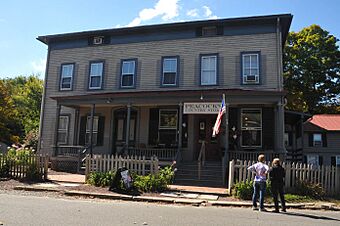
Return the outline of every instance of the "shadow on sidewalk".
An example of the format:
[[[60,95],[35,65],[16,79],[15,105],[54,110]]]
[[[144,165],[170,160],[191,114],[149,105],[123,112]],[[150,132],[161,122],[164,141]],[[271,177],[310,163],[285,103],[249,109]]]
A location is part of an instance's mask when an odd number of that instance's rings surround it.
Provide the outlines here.
[[[297,216],[309,218],[313,219],[328,220],[335,221],[339,221],[340,223],[340,219],[333,218],[324,216],[309,214],[304,213],[290,212],[285,212],[287,213],[281,212],[281,214],[292,216]]]

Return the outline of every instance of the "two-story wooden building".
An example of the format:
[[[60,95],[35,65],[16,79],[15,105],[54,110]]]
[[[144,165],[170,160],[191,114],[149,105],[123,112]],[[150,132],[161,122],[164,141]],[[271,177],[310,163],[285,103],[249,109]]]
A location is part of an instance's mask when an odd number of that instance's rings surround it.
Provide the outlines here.
[[[39,36],[38,40],[48,45],[48,52],[40,131],[40,152],[53,154],[53,147],[88,145],[93,153],[115,154],[140,149],[159,150],[158,155],[165,158],[180,158],[182,162],[197,161],[202,142],[205,141],[207,160],[219,161],[226,152],[231,158],[234,153],[252,154],[261,152],[285,154],[284,135],[284,96],[282,70],[282,51],[293,16],[289,14],[276,15],[211,20],[89,31],[55,35]],[[229,127],[227,131],[223,127],[221,133],[216,138],[212,138],[212,130],[223,94],[225,94]]]

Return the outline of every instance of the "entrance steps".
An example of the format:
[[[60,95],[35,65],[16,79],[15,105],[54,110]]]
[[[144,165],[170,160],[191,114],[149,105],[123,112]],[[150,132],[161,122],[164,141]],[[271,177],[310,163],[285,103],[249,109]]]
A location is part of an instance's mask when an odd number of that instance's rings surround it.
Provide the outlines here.
[[[206,161],[204,166],[201,167],[201,179],[198,178],[198,162],[181,162],[177,169],[175,176],[174,184],[177,185],[195,186],[208,187],[223,187],[222,172],[221,161]]]

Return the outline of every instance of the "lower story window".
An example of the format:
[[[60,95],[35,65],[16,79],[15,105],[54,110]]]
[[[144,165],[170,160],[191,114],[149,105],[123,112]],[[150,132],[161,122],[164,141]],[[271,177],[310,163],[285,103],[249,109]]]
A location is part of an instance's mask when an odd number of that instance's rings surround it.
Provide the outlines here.
[[[340,166],[340,155],[337,155],[336,158],[336,166]]]
[[[92,142],[92,144],[97,144],[98,134],[98,126],[99,118],[98,116],[94,116],[93,125]],[[90,144],[90,139],[91,123],[91,118],[89,115],[87,118],[86,129],[86,133],[85,142],[86,144]]]
[[[167,146],[173,146],[177,144],[177,125],[178,113],[176,109],[160,109],[159,114],[159,131],[158,136],[159,144],[161,144]]]
[[[67,144],[68,138],[68,134],[69,120],[69,116],[64,115],[60,115],[62,116],[59,116],[58,135],[58,144]]]
[[[241,138],[242,146],[245,147],[261,147],[262,145],[262,113],[261,109],[242,109],[241,112],[241,133],[242,140]]]
[[[307,164],[311,164],[315,166],[319,166],[319,156],[317,155],[307,155]]]

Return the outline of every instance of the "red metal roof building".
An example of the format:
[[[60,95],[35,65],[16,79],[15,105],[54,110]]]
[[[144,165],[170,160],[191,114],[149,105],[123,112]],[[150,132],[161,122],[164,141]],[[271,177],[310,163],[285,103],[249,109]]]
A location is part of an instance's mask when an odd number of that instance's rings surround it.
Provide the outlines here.
[[[319,115],[315,115],[311,118],[307,121],[325,130],[330,131],[340,131],[340,114],[323,114]]]

